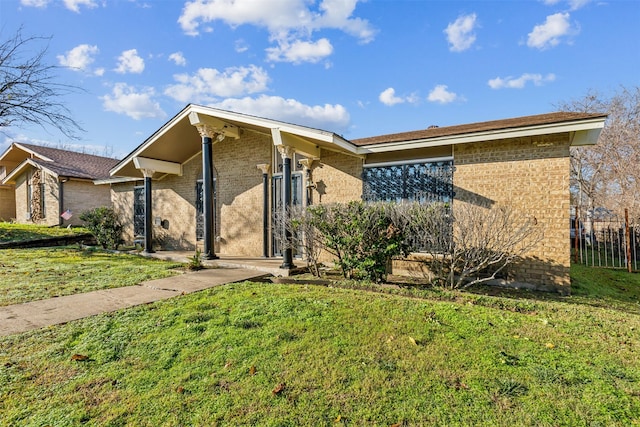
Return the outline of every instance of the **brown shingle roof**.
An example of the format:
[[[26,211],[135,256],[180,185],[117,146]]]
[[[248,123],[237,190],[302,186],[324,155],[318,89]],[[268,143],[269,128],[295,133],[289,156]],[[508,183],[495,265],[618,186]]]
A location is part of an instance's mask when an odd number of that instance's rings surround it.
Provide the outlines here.
[[[607,114],[603,114],[564,112],[551,113],[514,118],[467,124],[442,127],[431,127],[426,129],[376,136],[351,140],[350,142],[357,146],[380,144],[424,139],[460,135],[481,132],[494,131],[515,128],[559,123],[585,119],[605,117]]]
[[[109,170],[117,164],[119,160],[111,158],[81,153],[60,149],[29,144],[17,143],[20,145],[34,152],[54,161],[51,162],[37,158],[31,159],[37,163],[61,176],[73,178],[94,179],[104,179],[109,177]]]

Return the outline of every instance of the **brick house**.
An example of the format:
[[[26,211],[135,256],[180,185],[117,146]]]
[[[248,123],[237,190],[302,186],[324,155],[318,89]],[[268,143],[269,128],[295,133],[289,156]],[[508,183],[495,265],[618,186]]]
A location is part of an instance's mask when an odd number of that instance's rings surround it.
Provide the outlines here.
[[[290,268],[294,261],[291,250],[280,250],[273,237],[272,214],[285,206],[365,200],[415,200],[425,202],[436,200],[458,203],[471,203],[489,207],[496,203],[509,203],[526,217],[534,216],[544,231],[545,239],[516,270],[513,280],[533,284],[536,288],[568,292],[569,288],[569,181],[569,146],[595,144],[606,119],[605,115],[561,112],[456,126],[440,127],[348,141],[335,133],[253,116],[189,104],[112,169],[111,194],[113,205],[125,223],[126,241],[144,237],[146,247],[152,249],[154,243],[162,249],[191,250],[202,248],[205,256],[211,258],[218,254],[257,257],[283,257],[282,268]]]
[[[94,180],[108,178],[110,169],[118,163],[117,159],[86,154],[54,148],[20,143],[13,143],[0,157],[0,181],[6,193],[0,199],[0,218],[7,220],[14,219],[19,223],[34,223],[48,225],[81,225],[79,215],[84,211],[98,207],[111,205],[110,190],[108,186],[99,186],[94,184]],[[68,211],[72,216],[68,219],[61,217],[62,213]]]

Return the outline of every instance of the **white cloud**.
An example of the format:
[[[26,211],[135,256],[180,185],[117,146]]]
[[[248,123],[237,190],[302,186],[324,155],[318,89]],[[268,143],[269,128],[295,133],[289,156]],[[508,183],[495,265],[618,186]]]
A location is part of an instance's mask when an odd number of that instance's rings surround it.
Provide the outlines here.
[[[169,60],[173,61],[176,65],[182,66],[186,66],[186,60],[182,52],[175,52],[169,55]]]
[[[98,54],[100,49],[95,45],[81,44],[66,52],[66,55],[56,55],[60,65],[73,69],[77,71],[90,72],[90,68],[89,67],[95,60],[94,56]],[[95,71],[97,75],[101,75],[99,71],[103,69],[99,69]]]
[[[414,93],[408,96],[402,97],[398,97],[395,93],[395,88],[389,87],[379,94],[379,101],[388,106],[391,106],[402,103],[416,103],[419,99]]]
[[[129,72],[130,73],[135,73],[137,74],[142,73],[145,67],[144,61],[139,55],[138,57],[137,49],[129,49],[131,50],[123,51],[122,53],[118,58],[118,65],[115,71],[122,74]]]
[[[310,8],[316,3],[304,0],[257,1],[253,0],[195,0],[187,2],[178,21],[185,33],[191,35],[199,34],[201,25],[219,20],[233,27],[246,24],[268,29],[270,40],[279,46],[268,49],[268,55],[275,60],[297,62],[308,61],[317,62],[319,56],[326,56],[330,43],[325,38],[314,43],[302,41],[309,39],[314,31],[325,29],[338,29],[357,38],[365,44],[374,39],[376,31],[367,20],[352,16],[359,0],[322,0],[316,8]]]
[[[63,0],[63,2],[66,8],[77,13],[81,12],[80,11],[80,5],[85,6],[88,8],[94,8],[98,6],[98,4],[93,0]]]
[[[448,86],[446,85],[437,85],[429,94],[427,98],[429,102],[437,102],[443,104],[450,103],[461,98],[455,93],[447,90]]]
[[[249,46],[244,39],[237,39],[234,44],[236,53],[237,52],[240,53],[247,51],[249,48]]]
[[[261,95],[256,98],[247,97],[226,99],[220,102],[209,105],[216,108],[245,113],[261,117],[266,117],[278,120],[330,131],[342,134],[348,128],[350,117],[346,109],[341,104],[330,104],[310,106],[293,99],[287,99],[276,96]]]
[[[316,63],[332,54],[333,47],[327,38],[322,38],[316,42],[296,41],[291,43],[284,41],[280,42],[278,47],[266,48],[267,60],[277,62],[290,62],[296,64],[307,62]]]
[[[579,9],[587,4],[592,1],[590,0],[567,0],[568,5],[569,3],[570,10],[574,11]],[[543,0],[544,4],[549,5],[555,5],[561,2],[563,0]]]
[[[527,45],[533,48],[544,49],[558,45],[560,42],[560,38],[569,34],[572,32],[571,26],[569,22],[570,17],[569,13],[557,13],[552,15],[548,15],[544,24],[536,25],[528,35]]]
[[[465,15],[459,17],[452,23],[450,23],[444,31],[447,36],[447,40],[450,45],[450,51],[459,52],[469,49],[476,40],[476,36],[473,31],[476,27],[476,20],[477,16],[474,12],[473,14]]]
[[[545,83],[554,81],[556,77],[555,74],[551,73],[546,75],[525,73],[516,78],[511,77],[511,76],[503,78],[498,77],[488,81],[488,85],[493,89],[511,88],[516,89],[520,89],[524,88],[528,81],[537,86],[541,86]]]
[[[151,88],[144,88],[140,91],[136,91],[134,87],[130,86],[125,83],[116,83],[113,88],[112,93],[99,98],[103,100],[103,106],[106,111],[111,111],[120,114],[124,114],[136,120],[147,118],[166,118],[166,114],[161,108],[158,102],[154,102],[155,91]]]
[[[29,7],[43,8],[47,6],[51,1],[52,0],[21,0],[20,3],[21,5]]]
[[[244,67],[230,67],[221,72],[216,69],[208,68],[201,68],[194,75],[182,74],[173,75],[178,84],[170,85],[164,92],[166,95],[181,102],[191,102],[195,103],[212,102],[217,98],[239,96],[266,91],[269,78],[267,72],[263,69],[254,65]]]

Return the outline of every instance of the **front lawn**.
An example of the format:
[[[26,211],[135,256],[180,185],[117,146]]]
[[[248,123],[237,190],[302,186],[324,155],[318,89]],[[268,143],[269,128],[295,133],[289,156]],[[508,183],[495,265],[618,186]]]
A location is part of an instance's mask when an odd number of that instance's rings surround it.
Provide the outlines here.
[[[479,426],[640,425],[640,314],[634,312],[634,297],[611,296],[622,305],[609,308],[600,296],[609,293],[611,275],[603,271],[596,305],[585,295],[536,299],[533,292],[524,299],[468,293],[394,289],[386,293],[305,285],[281,285],[249,282],[218,287],[194,294],[0,339],[0,412],[3,425],[30,426],[240,426],[371,426],[470,425]],[[640,287],[637,274],[625,286]]]
[[[5,242],[15,242],[33,240],[56,237],[89,233],[89,230],[81,227],[66,228],[62,227],[54,227],[31,224],[20,224],[4,222],[0,222],[0,243]]]
[[[8,249],[0,250],[0,306],[21,303],[36,300],[104,289],[135,285],[146,280],[167,277],[178,272],[174,269],[181,264],[126,254],[116,254],[95,250],[81,249],[73,247],[37,249]]]

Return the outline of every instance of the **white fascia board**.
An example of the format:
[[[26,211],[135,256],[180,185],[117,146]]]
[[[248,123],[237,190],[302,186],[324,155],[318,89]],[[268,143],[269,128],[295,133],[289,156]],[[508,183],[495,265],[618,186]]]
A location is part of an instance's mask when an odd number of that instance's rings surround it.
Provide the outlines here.
[[[192,106],[192,111],[200,113],[204,115],[212,115],[220,119],[232,120],[267,129],[278,129],[282,132],[306,138],[314,139],[320,141],[332,144],[350,152],[355,153],[357,149],[353,144],[331,132],[321,130],[274,120],[251,116],[223,110],[200,106]]]
[[[182,176],[182,165],[178,163],[159,160],[141,157],[134,157],[133,162],[136,168],[140,170],[146,169],[161,173],[171,174],[175,175]]]
[[[30,159],[25,159],[22,163],[12,170],[11,173],[6,176],[2,181],[3,184],[12,183],[12,182],[16,176],[21,174],[28,165],[29,165],[35,168],[41,169],[45,171],[50,175],[55,176],[53,177],[58,178],[58,174],[43,166],[37,163]]]
[[[94,185],[99,185],[114,184],[119,183],[134,182],[142,180],[139,178],[121,177],[117,177],[115,178],[111,178],[94,180],[92,181]]]
[[[507,129],[479,132],[468,134],[447,136],[432,138],[403,141],[392,143],[375,144],[366,146],[359,147],[359,152],[363,154],[372,153],[380,153],[392,151],[400,151],[410,149],[434,147],[438,146],[491,141],[495,140],[571,132],[578,132],[596,130],[601,130],[604,126],[605,118],[595,118],[586,120],[531,126],[519,128]]]
[[[140,153],[144,151],[171,128],[176,123],[182,120],[186,116],[190,113],[191,109],[187,107],[166,123],[146,140],[145,142],[138,147],[126,157],[117,165],[109,171],[111,176],[117,176],[119,171],[131,161],[134,157],[138,157]]]
[[[9,146],[5,152],[0,155],[0,163],[14,148],[18,148],[28,153],[32,156],[35,156],[44,161],[52,162],[53,160],[34,151],[26,147],[19,143],[15,142]]]

